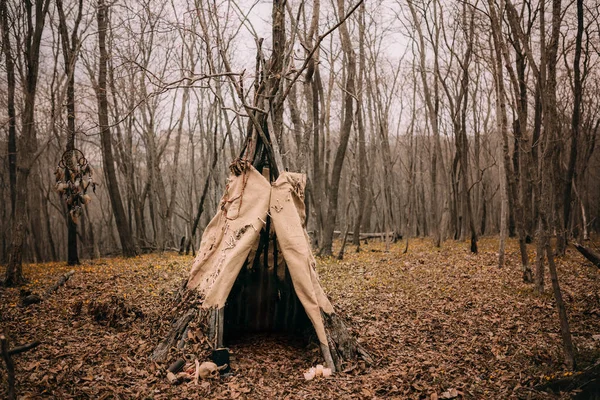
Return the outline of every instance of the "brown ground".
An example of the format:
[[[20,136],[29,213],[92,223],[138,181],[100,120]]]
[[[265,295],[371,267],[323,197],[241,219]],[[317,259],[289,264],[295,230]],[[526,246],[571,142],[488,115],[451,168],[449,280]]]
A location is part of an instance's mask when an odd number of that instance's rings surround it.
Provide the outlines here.
[[[570,374],[563,367],[558,321],[552,295],[535,296],[531,286],[521,283],[516,243],[509,242],[507,268],[497,269],[497,239],[482,239],[478,256],[469,253],[467,243],[449,241],[440,249],[432,248],[430,240],[411,240],[408,254],[402,254],[404,243],[393,246],[387,254],[379,242],[364,246],[361,254],[348,247],[345,261],[318,260],[321,281],[335,306],[378,361],[372,367],[359,363],[329,380],[304,381],[303,372],[321,361],[318,347],[277,335],[252,335],[231,346],[233,376],[216,381],[170,385],[164,377],[164,365],[156,365],[147,358],[168,327],[172,295],[193,259],[172,254],[96,260],[80,265],[67,285],[42,303],[25,308],[19,307],[19,289],[0,289],[0,323],[15,345],[38,340],[43,342],[38,349],[16,356],[17,392],[24,398],[234,398],[247,399],[426,398],[548,398],[548,394],[536,392],[531,386]],[[580,368],[600,357],[600,272],[570,248],[566,257],[557,262]],[[62,263],[27,265],[28,290],[41,293],[70,269]],[[110,299],[127,307],[127,315],[106,315],[112,326],[94,320],[87,310]],[[6,397],[6,373],[2,368],[0,398]]]

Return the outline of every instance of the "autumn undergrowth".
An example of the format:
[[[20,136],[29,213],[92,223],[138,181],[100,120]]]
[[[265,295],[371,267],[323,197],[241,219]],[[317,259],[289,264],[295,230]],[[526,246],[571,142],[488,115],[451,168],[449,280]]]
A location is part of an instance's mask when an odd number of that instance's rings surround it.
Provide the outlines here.
[[[547,294],[537,295],[531,285],[521,282],[517,242],[509,241],[505,268],[497,268],[498,238],[482,238],[479,244],[480,254],[469,253],[469,242],[446,241],[441,248],[434,248],[430,239],[410,239],[408,252],[403,254],[405,242],[393,245],[388,253],[378,240],[362,245],[359,254],[348,244],[344,260],[318,259],[318,271],[322,285],[338,312],[377,361],[370,367],[361,362],[350,366],[330,380],[305,381],[302,372],[321,361],[318,347],[274,334],[251,335],[231,345],[233,375],[216,381],[170,385],[164,377],[165,365],[152,363],[148,356],[169,328],[173,296],[193,261],[191,256],[185,257],[173,253],[151,254],[129,259],[116,258],[85,261],[64,287],[40,303],[26,307],[19,306],[21,290],[0,288],[0,323],[15,345],[41,340],[41,347],[15,357],[18,393],[25,398],[291,398],[382,398],[472,398],[477,399],[546,398],[550,395],[533,390],[534,385],[571,374],[563,365],[559,324],[547,276]],[[600,357],[600,273],[571,248],[557,262],[580,368],[585,368]],[[71,268],[64,263],[29,264],[23,269],[29,281],[23,290],[41,294]],[[121,307],[114,313],[100,319],[94,310],[110,311],[112,307]],[[4,374],[0,383],[0,398],[5,397],[7,384]],[[529,245],[531,264],[535,262],[535,245]]]

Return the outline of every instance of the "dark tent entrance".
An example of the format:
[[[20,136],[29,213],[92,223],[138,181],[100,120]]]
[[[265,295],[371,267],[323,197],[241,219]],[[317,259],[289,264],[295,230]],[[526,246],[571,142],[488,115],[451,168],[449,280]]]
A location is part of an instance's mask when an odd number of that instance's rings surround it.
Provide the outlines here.
[[[267,217],[266,225],[260,234],[260,239],[252,249],[237,277],[226,302],[224,313],[224,346],[245,335],[255,333],[283,333],[304,338],[316,338],[316,334],[303,306],[295,292],[289,270],[279,249],[275,233],[271,226],[270,217]]]

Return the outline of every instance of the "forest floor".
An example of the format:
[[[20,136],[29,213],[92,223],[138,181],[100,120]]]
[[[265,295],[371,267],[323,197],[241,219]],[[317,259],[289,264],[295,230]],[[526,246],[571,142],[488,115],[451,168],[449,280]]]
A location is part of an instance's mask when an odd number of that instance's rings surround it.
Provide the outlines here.
[[[344,316],[361,342],[376,359],[376,364],[368,367],[361,362],[329,379],[304,380],[303,372],[321,361],[318,347],[278,335],[254,335],[230,345],[233,374],[218,380],[170,385],[165,377],[164,366],[149,361],[149,356],[168,328],[173,295],[190,267],[193,258],[170,253],[145,255],[130,259],[113,258],[85,261],[65,285],[39,304],[19,307],[20,289],[0,289],[0,324],[10,336],[13,346],[37,340],[43,342],[37,349],[15,356],[18,393],[23,398],[119,398],[224,398],[272,399],[403,398],[416,399],[471,398],[480,399],[549,398],[548,394],[535,391],[533,386],[571,374],[563,366],[559,326],[548,276],[546,295],[535,295],[532,286],[522,283],[516,242],[508,242],[506,268],[497,268],[497,238],[483,238],[477,255],[469,253],[469,244],[449,240],[438,250],[426,239],[412,239],[407,253],[403,255],[404,243],[394,244],[388,253],[378,241],[363,246],[359,254],[349,245],[344,260],[320,259],[317,264],[321,282],[340,315]],[[580,369],[600,358],[600,272],[570,247],[566,256],[557,260]],[[41,294],[71,268],[62,263],[26,265],[25,274],[29,281],[26,289]],[[126,315],[93,314],[107,319],[98,321],[88,311],[110,301],[126,306]],[[0,398],[5,398],[7,385],[5,370],[1,369]],[[530,245],[532,263],[535,248]]]

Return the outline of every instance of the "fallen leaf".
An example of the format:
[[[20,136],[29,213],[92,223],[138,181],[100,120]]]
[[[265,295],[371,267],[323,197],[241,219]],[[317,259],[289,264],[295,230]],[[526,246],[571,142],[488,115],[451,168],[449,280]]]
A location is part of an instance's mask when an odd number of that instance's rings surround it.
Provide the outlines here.
[[[442,393],[440,397],[442,399],[452,399],[457,397],[462,394],[462,393],[455,389],[456,388],[452,388]]]

